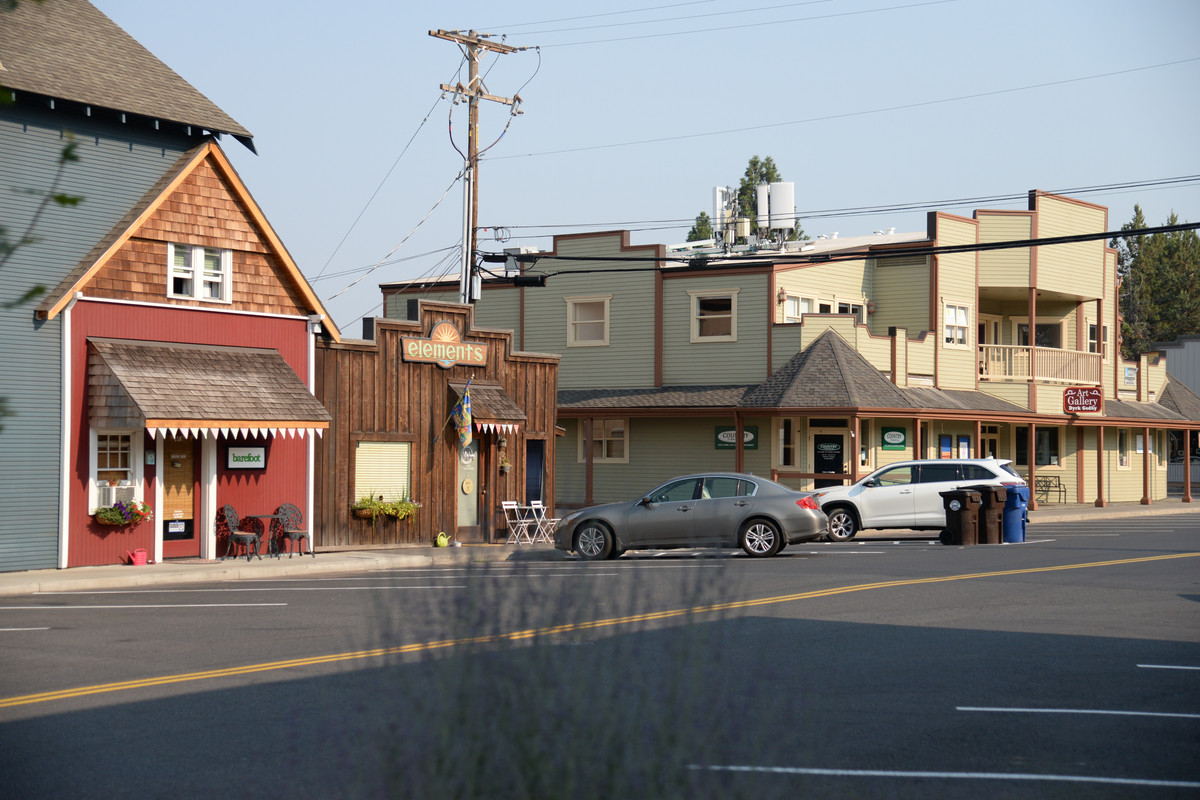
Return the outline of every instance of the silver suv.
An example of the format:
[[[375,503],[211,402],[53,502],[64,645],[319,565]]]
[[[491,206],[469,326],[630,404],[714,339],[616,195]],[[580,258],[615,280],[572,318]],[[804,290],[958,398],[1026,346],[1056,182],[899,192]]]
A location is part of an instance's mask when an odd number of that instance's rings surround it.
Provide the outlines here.
[[[847,541],[863,529],[924,529],[941,530],[947,527],[942,492],[969,486],[986,485],[1006,486],[1025,485],[1025,481],[1011,466],[1011,460],[983,459],[939,459],[902,461],[885,466],[850,485],[817,489],[815,498],[829,519],[827,538],[833,541]]]

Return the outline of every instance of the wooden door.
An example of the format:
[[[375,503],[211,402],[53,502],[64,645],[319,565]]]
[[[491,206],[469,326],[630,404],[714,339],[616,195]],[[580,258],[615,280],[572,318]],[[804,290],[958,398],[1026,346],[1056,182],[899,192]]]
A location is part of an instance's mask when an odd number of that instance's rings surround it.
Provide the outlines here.
[[[167,436],[164,442],[162,472],[163,488],[162,529],[163,533],[163,558],[199,557],[200,552],[199,534],[195,522],[197,514],[198,497],[196,472],[199,461],[197,454],[198,443],[195,439]]]

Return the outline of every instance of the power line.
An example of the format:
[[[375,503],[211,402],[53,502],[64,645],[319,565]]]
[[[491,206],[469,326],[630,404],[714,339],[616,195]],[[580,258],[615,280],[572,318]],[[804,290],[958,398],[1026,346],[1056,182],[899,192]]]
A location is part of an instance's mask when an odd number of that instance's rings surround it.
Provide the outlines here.
[[[486,26],[492,29],[507,29],[537,26],[547,24],[605,17],[659,10],[685,6],[709,4],[717,0],[693,0],[689,2],[685,2],[642,8],[619,11],[614,11],[546,20],[535,22]]]
[[[736,15],[746,15],[766,11],[828,3],[835,0],[805,0],[801,2],[796,2],[751,8],[740,8],[732,10],[673,17],[666,17],[647,20],[635,20],[602,24],[553,29],[546,29],[531,31],[526,33],[539,35],[584,30],[594,30],[600,28],[612,28],[654,24],[666,22],[677,22],[681,20],[693,20],[703,18]],[[942,0],[946,2],[952,2],[957,0]],[[775,24],[765,22],[755,24]],[[629,12],[612,12],[616,14]],[[534,23],[533,25],[551,23]],[[869,13],[861,11],[855,13]]]
[[[521,264],[532,264],[543,261],[626,263],[687,263],[688,267],[672,268],[673,272],[683,269],[727,269],[732,266],[760,266],[764,264],[820,264],[869,259],[882,260],[1038,247],[1188,231],[1200,229],[1200,222],[1133,229],[1007,241],[905,248],[891,251],[865,251],[861,249],[852,253],[836,254],[799,254],[775,253],[759,255],[681,254],[674,256],[570,256],[544,253],[518,254],[513,257]],[[609,268],[592,270],[570,270],[571,275],[616,272],[659,271],[662,267],[648,267]],[[484,262],[497,263],[507,261],[508,254],[482,253]],[[553,277],[564,272],[545,272],[545,277]]]
[[[543,45],[545,47],[561,47],[618,42],[670,37],[712,32],[727,32],[732,30],[781,25],[800,22],[807,22],[901,10],[959,2],[959,0],[929,0],[923,2],[879,8],[836,13],[781,20],[774,20],[681,31],[674,31],[634,36],[589,40]]]
[[[651,144],[656,144],[787,127],[932,106],[1001,95],[1106,78],[1200,61],[1200,56],[1092,75],[969,94],[952,97],[814,117],[797,120],[713,131],[578,147],[493,157],[488,160],[501,160],[566,154]]]
[[[859,216],[910,211],[926,211],[942,208],[1024,201],[1028,198],[1028,191],[924,201],[810,210],[796,212],[796,220]],[[1115,192],[1122,190],[1156,188],[1200,182],[1200,174],[1046,190],[1051,194],[1080,195]],[[683,218],[601,222],[516,225],[492,225],[483,227],[513,231],[531,229],[588,228],[626,228],[630,226],[675,224],[668,227],[694,224],[694,217]],[[636,228],[642,230],[666,229],[660,228]]]
[[[444,99],[444,95],[440,95],[435,101],[391,166],[379,183],[332,252],[314,280],[321,278],[327,268],[384,186],[392,173],[432,114],[438,104]]]

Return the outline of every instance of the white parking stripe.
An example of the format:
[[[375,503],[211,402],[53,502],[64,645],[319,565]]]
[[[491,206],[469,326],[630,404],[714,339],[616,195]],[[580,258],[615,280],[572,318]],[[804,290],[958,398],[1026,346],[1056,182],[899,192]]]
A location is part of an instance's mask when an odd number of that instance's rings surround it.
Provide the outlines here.
[[[1075,709],[1023,708],[972,707],[957,707],[956,710],[967,712],[1022,713],[1070,714],[1156,717],[1195,719],[1200,719],[1200,714],[1109,710]]]
[[[216,604],[160,604],[126,605],[67,606],[55,606],[51,605],[41,606],[0,606],[0,611],[23,610],[49,611],[54,610],[92,610],[186,608],[255,607],[278,606],[286,606],[288,603],[220,603]]]
[[[871,777],[956,780],[987,780],[1084,783],[1127,786],[1179,788],[1200,788],[1200,782],[1068,775],[1056,775],[1025,773],[1001,773],[837,769],[741,766],[735,765],[689,765],[689,769],[726,772],[809,775],[841,777]]]
[[[430,589],[463,589],[467,586],[407,586],[379,585],[377,586],[314,586],[222,588],[139,589],[135,590],[113,590],[62,592],[38,592],[40,596],[63,595],[118,595],[141,594],[195,593],[276,592],[291,591],[295,592],[308,591],[345,591],[383,589],[402,589],[407,590]]]
[[[47,631],[51,629],[50,627],[29,627],[25,628],[0,628],[0,632],[11,632],[34,631]]]
[[[1200,666],[1173,665],[1138,664],[1138,668],[1158,669],[1189,670],[1200,671]]]

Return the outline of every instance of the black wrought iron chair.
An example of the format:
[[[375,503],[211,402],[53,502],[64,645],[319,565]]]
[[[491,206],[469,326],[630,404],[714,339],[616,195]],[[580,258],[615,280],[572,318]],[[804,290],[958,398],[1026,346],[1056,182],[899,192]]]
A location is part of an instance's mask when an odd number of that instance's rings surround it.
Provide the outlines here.
[[[274,522],[278,525],[278,535],[291,541],[289,549],[289,559],[304,542],[308,542],[309,531],[303,527],[303,516],[298,507],[290,503],[286,503],[281,505],[277,511],[277,518]],[[308,553],[315,558],[310,541]]]
[[[222,559],[227,558],[235,545],[245,548],[248,562],[256,555],[261,559],[258,550],[261,539],[261,533],[257,531],[244,531],[239,529],[240,519],[237,513],[231,505],[224,505],[223,512],[226,526],[229,534],[227,542],[227,549],[225,555]]]

